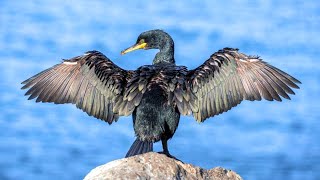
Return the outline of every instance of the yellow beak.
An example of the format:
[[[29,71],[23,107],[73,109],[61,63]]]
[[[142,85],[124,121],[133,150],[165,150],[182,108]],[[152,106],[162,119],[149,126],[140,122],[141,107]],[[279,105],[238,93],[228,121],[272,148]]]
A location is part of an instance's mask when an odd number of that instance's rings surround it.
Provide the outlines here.
[[[147,43],[139,43],[137,44],[136,44],[122,51],[121,50],[121,55],[123,55],[129,52],[140,49],[144,49],[147,45]]]

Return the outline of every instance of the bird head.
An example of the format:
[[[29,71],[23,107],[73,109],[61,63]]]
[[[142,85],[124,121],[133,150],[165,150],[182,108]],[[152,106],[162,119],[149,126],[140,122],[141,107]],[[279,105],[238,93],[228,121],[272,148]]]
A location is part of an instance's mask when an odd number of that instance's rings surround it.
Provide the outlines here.
[[[160,49],[160,51],[166,47],[168,45],[172,45],[173,47],[173,41],[169,34],[161,30],[151,30],[144,32],[139,35],[135,44],[132,46],[122,51],[121,52],[122,55],[135,50],[142,49],[146,49],[144,50],[151,49]]]

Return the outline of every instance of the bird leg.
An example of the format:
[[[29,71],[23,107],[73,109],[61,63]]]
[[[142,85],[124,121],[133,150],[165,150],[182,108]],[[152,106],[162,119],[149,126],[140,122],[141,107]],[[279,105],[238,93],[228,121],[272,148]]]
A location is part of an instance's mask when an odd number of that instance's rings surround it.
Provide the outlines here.
[[[167,143],[168,139],[164,138],[161,139],[163,148],[163,152],[158,152],[161,154],[165,154],[167,157],[172,158],[176,160],[180,161],[180,160],[170,154],[168,148],[168,144]]]
[[[161,138],[163,149],[163,153],[167,155],[168,157],[172,157],[171,156],[169,152],[167,142],[168,140],[163,138],[162,140]]]

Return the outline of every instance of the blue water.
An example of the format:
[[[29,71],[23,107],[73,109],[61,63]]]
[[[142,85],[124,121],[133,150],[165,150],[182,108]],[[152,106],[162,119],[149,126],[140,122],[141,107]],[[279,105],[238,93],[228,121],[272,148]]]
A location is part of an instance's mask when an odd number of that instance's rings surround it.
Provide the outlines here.
[[[248,102],[230,112],[210,120],[202,124],[198,124],[190,117],[183,117],[174,138],[168,143],[171,153],[184,162],[189,163],[209,169],[216,166],[220,166],[237,172],[245,179],[317,179],[320,174],[320,168],[319,123],[314,119],[299,119],[297,112],[292,112],[292,118],[278,121],[274,115],[262,114],[264,108],[270,108],[274,106],[282,107],[280,103],[252,103]],[[0,179],[81,179],[92,169],[97,166],[123,157],[134,139],[131,119],[128,117],[122,118],[116,123],[110,126],[106,123],[93,119],[70,105],[35,104],[34,102],[28,101],[21,94],[20,102],[24,108],[15,109],[8,101],[0,103],[2,108],[11,107],[12,109],[1,114],[0,129],[0,150],[1,154],[0,165]],[[255,107],[254,113],[250,115],[243,114],[239,115],[247,107]],[[155,146],[155,151],[160,151],[161,147],[159,143]],[[294,102],[287,101],[282,105],[289,105]],[[256,116],[260,119],[253,120],[251,116]]]
[[[301,71],[294,70],[299,68],[292,67],[292,71],[303,83],[300,90],[295,90],[296,94],[292,99],[281,102],[244,102],[227,112],[199,124],[191,117],[182,117],[177,131],[173,139],[169,141],[169,149],[171,153],[182,161],[209,169],[218,166],[233,170],[241,175],[245,179],[272,179],[276,180],[289,179],[295,180],[306,179],[317,179],[320,175],[320,138],[319,107],[318,103],[320,87],[320,72],[316,68],[308,68],[302,67]],[[20,90],[20,82],[43,69],[52,66],[53,62],[47,64],[35,63],[31,66],[21,65],[19,61],[0,61],[0,67],[7,67],[0,72],[3,78],[0,82],[0,104],[1,108],[0,119],[0,179],[8,180],[23,179],[58,179],[62,180],[75,179],[82,179],[91,169],[116,159],[123,158],[134,139],[131,117],[121,117],[118,122],[109,125],[103,121],[97,120],[71,105],[60,105],[30,102],[23,95],[25,91]],[[158,142],[155,146],[155,151],[161,151],[161,146]]]
[[[151,29],[164,29],[171,34],[175,42],[175,57],[178,65],[187,65],[190,69],[197,67],[214,52],[223,47],[237,47],[244,53],[261,56],[264,60],[296,77],[303,83],[291,101],[275,102],[244,102],[227,112],[199,124],[191,117],[182,117],[177,132],[169,144],[169,151],[182,161],[209,169],[218,166],[233,170],[241,175],[244,179],[275,180],[313,180],[320,179],[320,103],[320,65],[319,57],[320,3],[316,1],[203,1],[199,2],[175,1],[129,1],[62,1],[2,1],[0,6],[0,180],[33,179],[57,179],[61,180],[82,179],[91,169],[116,159],[123,158],[134,139],[131,117],[124,117],[110,126],[106,123],[88,116],[71,105],[38,104],[24,97],[20,82],[33,75],[60,62],[61,58],[70,58],[94,49],[102,52],[124,69],[135,69],[141,65],[150,63],[156,51],[139,51],[123,56],[119,55],[120,51],[134,43],[139,33]],[[157,142],[154,150],[161,151],[161,145]]]

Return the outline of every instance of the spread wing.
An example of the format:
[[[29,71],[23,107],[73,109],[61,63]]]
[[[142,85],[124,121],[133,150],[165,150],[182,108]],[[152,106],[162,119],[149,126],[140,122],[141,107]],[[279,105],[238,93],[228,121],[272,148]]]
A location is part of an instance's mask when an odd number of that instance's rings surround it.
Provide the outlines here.
[[[24,89],[29,88],[25,95],[30,95],[29,99],[37,98],[35,102],[52,102],[56,104],[72,103],[90,115],[103,120],[110,124],[118,119],[118,116],[126,113],[119,114],[119,112],[126,112],[121,107],[115,108],[114,107],[117,103],[121,104],[123,100],[123,93],[128,79],[131,76],[132,72],[121,69],[105,56],[101,53],[97,51],[90,51],[83,55],[75,57],[69,60],[64,60],[63,62],[43,71],[21,83],[25,85],[21,88]]]
[[[281,101],[281,97],[288,99],[290,99],[289,94],[294,94],[291,88],[299,88],[296,84],[301,82],[277,68],[263,61],[259,57],[249,56],[239,52],[238,49],[225,48],[215,53],[199,67],[189,72],[190,79],[189,81],[191,88],[193,94],[197,97],[191,104],[195,104],[198,108],[198,110],[193,112],[194,117],[201,122],[207,118],[225,112],[234,107],[244,100],[248,100],[252,101],[257,100],[259,101],[263,98],[270,101],[274,100]]]

